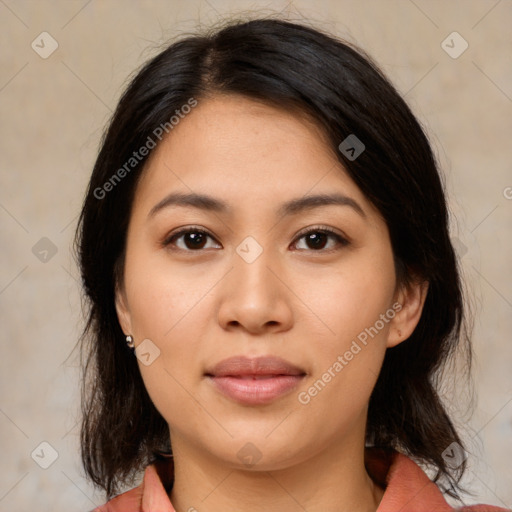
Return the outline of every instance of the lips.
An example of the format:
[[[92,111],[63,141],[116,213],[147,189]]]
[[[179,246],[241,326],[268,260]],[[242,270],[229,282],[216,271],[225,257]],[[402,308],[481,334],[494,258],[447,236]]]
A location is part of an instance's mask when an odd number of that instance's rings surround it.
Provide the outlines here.
[[[220,377],[228,376],[237,377],[259,377],[283,375],[303,375],[307,372],[279,357],[267,356],[254,358],[250,358],[243,356],[237,356],[223,360],[204,373],[209,376]]]
[[[251,358],[243,356],[238,356],[223,360],[205,372],[205,375],[217,391],[233,401],[246,405],[260,405],[269,403],[289,393],[298,386],[306,374],[304,370],[281,358],[270,356]]]

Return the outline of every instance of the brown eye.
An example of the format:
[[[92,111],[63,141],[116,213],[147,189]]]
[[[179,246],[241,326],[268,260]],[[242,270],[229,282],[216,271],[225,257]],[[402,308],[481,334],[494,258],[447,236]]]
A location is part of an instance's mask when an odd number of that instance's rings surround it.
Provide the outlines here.
[[[324,228],[322,229],[316,228],[300,235],[296,245],[299,250],[310,250],[314,251],[331,250],[350,244],[347,240],[337,233],[329,229]]]
[[[183,238],[185,246],[190,249],[198,249],[203,248],[206,243],[207,239],[207,235],[203,233],[199,232],[193,232],[189,233],[183,234]]]
[[[214,247],[219,247],[216,243],[212,244],[209,240],[214,240],[210,234],[200,229],[193,229],[189,228],[173,234],[164,241],[164,246],[173,246],[176,248],[187,251],[197,251],[203,249]]]
[[[329,236],[325,233],[319,232],[308,233],[305,237],[306,243],[311,249],[323,249],[327,243]]]

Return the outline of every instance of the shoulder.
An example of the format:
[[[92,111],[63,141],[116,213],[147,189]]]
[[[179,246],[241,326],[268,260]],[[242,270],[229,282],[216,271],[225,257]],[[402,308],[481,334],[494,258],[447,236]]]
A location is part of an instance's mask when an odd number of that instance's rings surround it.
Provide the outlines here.
[[[479,505],[474,505],[457,508],[452,510],[454,512],[511,512],[512,509],[507,509],[495,506],[482,504],[477,504]]]
[[[405,512],[511,512],[504,508],[488,505],[477,505],[454,508],[447,502],[438,486],[432,481],[418,464],[405,455],[395,451],[372,448],[367,448],[365,456],[365,463],[369,474],[376,483],[384,488],[384,495],[376,512],[394,512],[398,510]]]
[[[168,495],[173,482],[173,475],[174,475],[172,459],[168,458],[166,459],[158,460],[146,467],[143,480],[139,486],[123,493],[110,500],[110,501],[94,510],[94,512],[175,512]]]
[[[92,512],[142,512],[142,504],[143,488],[141,483],[141,485],[123,493],[113,498],[103,505],[93,510]]]
[[[367,448],[365,456],[365,462],[368,473],[377,484],[384,488],[384,494],[376,512],[434,512],[512,512],[508,509],[483,504],[454,508],[448,504],[439,488],[413,460],[399,452],[374,448]],[[160,512],[175,512],[168,496],[168,492],[172,483],[173,472],[172,461],[154,463],[146,468],[143,481],[139,486],[124,493],[114,498],[104,505],[97,508],[92,512],[152,512],[156,510]]]

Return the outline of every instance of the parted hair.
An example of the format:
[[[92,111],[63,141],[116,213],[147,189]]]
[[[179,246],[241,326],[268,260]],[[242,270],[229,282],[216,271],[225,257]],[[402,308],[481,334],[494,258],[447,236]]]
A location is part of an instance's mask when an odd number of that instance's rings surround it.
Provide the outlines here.
[[[369,403],[366,436],[366,444],[399,450],[434,470],[435,478],[449,494],[457,495],[465,463],[454,469],[446,463],[442,453],[454,442],[464,446],[441,399],[439,389],[441,372],[458,347],[464,356],[464,366],[469,372],[471,357],[469,330],[459,265],[449,235],[448,214],[442,174],[424,130],[394,86],[366,53],[352,44],[306,24],[274,18],[226,21],[222,26],[176,40],[143,65],[132,78],[121,97],[104,134],[83,203],[75,238],[75,248],[83,286],[86,323],[80,342],[83,372],[81,443],[82,460],[87,475],[110,498],[164,453],[172,453],[168,425],[155,407],[146,390],[133,352],[128,349],[115,310],[115,291],[122,276],[127,231],[133,199],[147,156],[106,191],[105,185],[154,134],[156,128],[169,122],[170,117],[193,97],[198,102],[218,94],[237,94],[312,118],[326,136],[334,154],[369,201],[379,210],[389,230],[398,284],[406,286],[414,279],[429,281],[428,292],[419,323],[409,339],[388,350]],[[357,159],[351,159],[339,149],[340,143],[353,133],[366,147]]]

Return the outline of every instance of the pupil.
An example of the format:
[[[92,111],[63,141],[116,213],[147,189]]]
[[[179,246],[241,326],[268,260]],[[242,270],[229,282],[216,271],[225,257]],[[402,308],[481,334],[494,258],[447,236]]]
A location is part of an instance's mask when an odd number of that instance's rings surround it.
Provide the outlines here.
[[[311,248],[322,248],[325,246],[327,235],[324,233],[313,233],[309,235],[308,239],[308,243],[309,243]]]
[[[185,244],[186,244],[188,248],[200,248],[204,245],[205,241],[205,238],[203,233],[189,233],[185,235]]]

